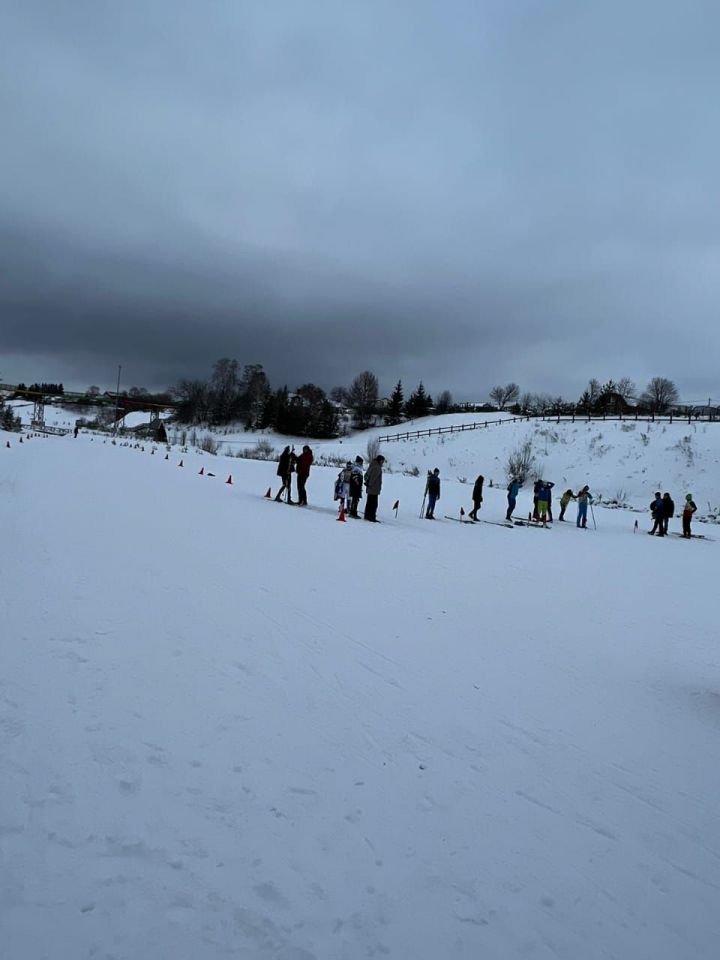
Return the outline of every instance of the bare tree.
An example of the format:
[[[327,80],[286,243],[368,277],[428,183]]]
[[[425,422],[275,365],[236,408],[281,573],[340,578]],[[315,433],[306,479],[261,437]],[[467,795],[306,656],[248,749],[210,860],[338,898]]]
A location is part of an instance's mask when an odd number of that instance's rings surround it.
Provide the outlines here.
[[[621,398],[625,401],[635,398],[637,391],[636,384],[628,377],[622,377],[616,385],[616,391]]]
[[[514,383],[510,383],[504,386],[497,385],[492,388],[489,394],[490,399],[495,403],[499,410],[504,410],[507,406],[517,402],[520,395],[520,389],[518,385]]]
[[[371,417],[377,407],[379,391],[378,378],[371,371],[364,371],[355,377],[348,391],[347,400],[349,405],[354,411],[358,426],[363,429],[369,426]]]
[[[640,398],[641,402],[646,406],[654,413],[664,413],[668,411],[672,405],[678,401],[679,396],[677,388],[673,381],[662,377],[654,377],[649,382]]]
[[[522,445],[511,451],[506,462],[505,470],[508,480],[515,478],[519,481],[520,485],[524,483],[533,467],[535,462],[532,440],[528,438]]]
[[[435,403],[435,414],[444,414],[448,413],[453,404],[453,399],[450,391],[444,390],[439,395]]]

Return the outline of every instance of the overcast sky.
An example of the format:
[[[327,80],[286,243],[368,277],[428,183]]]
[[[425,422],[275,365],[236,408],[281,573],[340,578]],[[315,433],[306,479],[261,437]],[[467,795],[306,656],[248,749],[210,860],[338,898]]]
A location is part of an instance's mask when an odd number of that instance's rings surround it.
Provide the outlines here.
[[[274,386],[314,381],[329,389],[368,367],[377,373],[386,394],[399,377],[410,388],[421,378],[433,393],[448,387],[457,399],[484,399],[493,383],[515,380],[525,389],[577,397],[589,377],[674,377],[684,400],[720,399],[720,202],[720,111],[719,2],[647,0],[201,0],[3,0],[0,4],[0,381],[46,379],[111,387],[121,362],[125,385],[165,386],[184,376],[206,376],[219,356],[264,364]]]

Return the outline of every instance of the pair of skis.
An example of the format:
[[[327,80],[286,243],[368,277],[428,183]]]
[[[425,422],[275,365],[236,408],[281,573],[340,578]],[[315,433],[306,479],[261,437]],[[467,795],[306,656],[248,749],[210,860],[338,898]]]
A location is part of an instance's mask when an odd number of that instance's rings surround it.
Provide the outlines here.
[[[446,519],[466,524],[471,524],[486,523],[503,527],[507,529],[513,529],[513,523],[506,521],[507,522],[492,521],[484,519],[479,519],[475,520],[466,516],[464,509],[461,506],[460,511],[460,517],[453,517],[448,515],[444,515]]]

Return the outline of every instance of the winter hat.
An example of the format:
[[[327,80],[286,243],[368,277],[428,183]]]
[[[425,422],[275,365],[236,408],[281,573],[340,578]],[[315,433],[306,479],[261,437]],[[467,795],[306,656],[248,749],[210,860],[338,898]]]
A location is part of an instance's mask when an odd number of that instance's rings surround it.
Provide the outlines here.
[[[355,462],[357,464],[361,464],[364,462],[362,457],[358,455],[357,457],[356,455]]]
[[[688,501],[692,500],[692,493],[691,495],[690,493],[686,495],[686,500],[688,500]]]

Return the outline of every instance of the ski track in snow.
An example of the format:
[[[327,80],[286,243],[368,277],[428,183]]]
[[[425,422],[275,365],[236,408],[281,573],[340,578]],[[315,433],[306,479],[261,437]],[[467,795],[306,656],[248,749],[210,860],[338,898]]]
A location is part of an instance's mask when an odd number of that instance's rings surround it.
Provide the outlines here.
[[[557,527],[543,536],[487,525],[428,524],[405,507],[394,521],[388,504],[419,501],[422,479],[386,476],[379,525],[334,522],[332,510],[275,510],[261,500],[275,465],[233,460],[234,486],[196,475],[208,458],[184,453],[183,462],[83,437],[32,440],[3,452],[1,509],[7,549],[0,601],[3,669],[0,679],[0,924],[7,957],[291,960],[379,957],[508,957],[658,960],[710,958],[719,942],[720,818],[717,812],[720,711],[715,603],[715,544],[657,541],[631,534],[635,514],[598,510],[598,532]],[[320,504],[336,470],[313,470],[308,491]],[[467,489],[445,483],[442,506],[451,513],[467,502]],[[504,515],[503,490],[488,490],[483,509],[492,518]]]

